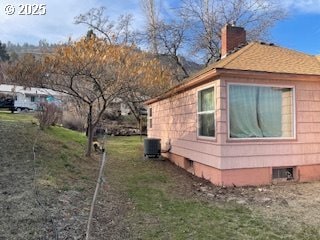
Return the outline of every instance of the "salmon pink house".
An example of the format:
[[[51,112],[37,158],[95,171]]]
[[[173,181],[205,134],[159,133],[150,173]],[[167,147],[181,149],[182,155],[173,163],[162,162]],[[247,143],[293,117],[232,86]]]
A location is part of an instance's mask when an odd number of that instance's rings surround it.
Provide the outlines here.
[[[161,145],[165,148],[170,148],[170,152],[162,154],[178,165],[197,176],[207,179],[216,185],[235,186],[270,184],[275,181],[295,181],[302,182],[307,181],[320,180],[320,58],[269,44],[255,42],[247,44],[244,28],[227,25],[222,30],[222,58],[163,95],[147,101],[149,111],[148,116],[148,137],[161,139]]]

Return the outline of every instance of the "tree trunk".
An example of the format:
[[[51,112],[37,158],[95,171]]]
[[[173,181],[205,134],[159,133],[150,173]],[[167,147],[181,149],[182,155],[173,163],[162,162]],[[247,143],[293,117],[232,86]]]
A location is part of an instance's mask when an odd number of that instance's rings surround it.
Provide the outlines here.
[[[88,121],[88,128],[87,126],[88,132],[87,149],[86,156],[89,157],[91,156],[92,150],[93,137],[93,133],[92,116],[92,105],[89,106]]]

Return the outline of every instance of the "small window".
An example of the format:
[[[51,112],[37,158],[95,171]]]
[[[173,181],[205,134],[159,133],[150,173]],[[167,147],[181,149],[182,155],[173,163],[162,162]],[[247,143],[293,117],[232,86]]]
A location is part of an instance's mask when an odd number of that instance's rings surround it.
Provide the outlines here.
[[[152,108],[149,108],[148,115],[149,128],[152,128]]]
[[[31,102],[35,102],[35,96],[31,96]]]
[[[197,111],[198,119],[198,136],[209,137],[215,137],[215,114],[214,93],[214,89],[215,88],[212,87],[205,89],[198,92],[198,113]]]

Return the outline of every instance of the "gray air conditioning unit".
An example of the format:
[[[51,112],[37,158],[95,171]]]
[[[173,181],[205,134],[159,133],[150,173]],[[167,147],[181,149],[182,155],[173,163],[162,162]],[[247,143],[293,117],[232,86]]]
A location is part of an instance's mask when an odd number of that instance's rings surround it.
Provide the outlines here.
[[[156,158],[160,157],[161,153],[161,139],[153,138],[147,138],[145,139],[144,140],[144,157],[152,157]]]

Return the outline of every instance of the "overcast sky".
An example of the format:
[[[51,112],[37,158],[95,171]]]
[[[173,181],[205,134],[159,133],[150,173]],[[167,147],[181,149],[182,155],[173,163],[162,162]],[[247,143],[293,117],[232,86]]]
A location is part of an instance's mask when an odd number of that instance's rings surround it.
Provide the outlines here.
[[[106,6],[107,13],[111,18],[115,18],[120,15],[128,12],[133,14],[136,28],[142,28],[144,16],[140,9],[139,0],[0,0],[0,41],[5,42],[23,43],[26,42],[36,44],[41,40],[45,39],[49,42],[64,42],[70,37],[76,39],[85,34],[88,29],[84,26],[74,24],[74,17],[89,10],[94,7]],[[271,31],[271,40],[275,43],[279,45],[312,54],[320,54],[320,0],[278,0],[283,4],[290,14],[288,19],[277,24]],[[39,16],[19,16],[17,13],[20,4],[46,4],[47,15]],[[179,0],[161,0],[163,10],[169,11]],[[5,15],[5,7],[9,4],[13,5],[16,9],[16,13],[12,15]]]

